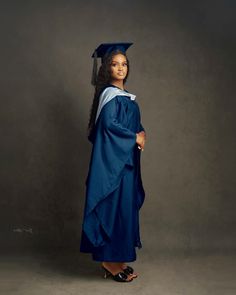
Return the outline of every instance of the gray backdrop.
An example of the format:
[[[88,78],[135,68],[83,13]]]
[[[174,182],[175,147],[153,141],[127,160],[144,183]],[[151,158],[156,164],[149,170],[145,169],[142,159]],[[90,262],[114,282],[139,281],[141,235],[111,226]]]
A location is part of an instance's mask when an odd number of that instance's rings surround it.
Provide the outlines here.
[[[49,247],[62,246],[79,248],[83,208],[85,199],[85,185],[91,148],[86,136],[86,129],[94,90],[90,83],[92,66],[91,53],[102,42],[132,41],[134,45],[127,51],[131,66],[130,74],[126,87],[130,92],[136,94],[141,111],[143,124],[147,133],[146,149],[142,154],[142,176],[147,198],[140,212],[140,228],[143,251],[184,249],[189,250],[199,249],[224,250],[235,249],[236,242],[235,231],[236,220],[235,209],[235,151],[236,147],[235,132],[235,35],[235,1],[127,1],[95,0],[81,1],[1,1],[0,17],[1,45],[0,53],[1,65],[0,93],[1,103],[1,207],[0,211],[1,227],[1,247]]]

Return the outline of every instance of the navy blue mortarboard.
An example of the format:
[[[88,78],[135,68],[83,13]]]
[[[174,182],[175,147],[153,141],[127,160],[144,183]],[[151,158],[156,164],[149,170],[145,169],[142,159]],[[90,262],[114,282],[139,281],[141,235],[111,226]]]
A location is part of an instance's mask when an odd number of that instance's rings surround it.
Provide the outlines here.
[[[127,49],[134,43],[123,42],[119,42],[121,43],[103,43],[98,46],[95,50],[92,56],[94,59],[92,76],[92,80],[91,81],[92,85],[96,86],[97,76],[97,58],[100,57],[103,63],[104,56],[112,52],[112,51],[119,50],[125,54]]]

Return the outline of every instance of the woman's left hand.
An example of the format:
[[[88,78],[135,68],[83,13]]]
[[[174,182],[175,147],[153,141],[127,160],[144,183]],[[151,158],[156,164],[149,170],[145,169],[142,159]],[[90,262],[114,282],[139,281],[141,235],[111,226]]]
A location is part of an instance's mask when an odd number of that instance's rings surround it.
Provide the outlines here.
[[[142,150],[143,152],[144,148],[144,147],[146,139],[146,135],[145,131],[140,131],[142,132],[137,133],[137,141],[136,141],[138,145],[138,148]]]

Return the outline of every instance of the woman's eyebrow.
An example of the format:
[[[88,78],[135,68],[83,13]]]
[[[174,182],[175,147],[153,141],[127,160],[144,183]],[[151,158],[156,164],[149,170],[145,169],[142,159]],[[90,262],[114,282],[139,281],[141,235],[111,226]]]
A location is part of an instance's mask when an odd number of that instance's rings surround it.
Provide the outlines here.
[[[112,63],[120,63],[117,61],[112,61]],[[127,61],[122,61],[124,62],[120,62],[123,63],[127,63]]]

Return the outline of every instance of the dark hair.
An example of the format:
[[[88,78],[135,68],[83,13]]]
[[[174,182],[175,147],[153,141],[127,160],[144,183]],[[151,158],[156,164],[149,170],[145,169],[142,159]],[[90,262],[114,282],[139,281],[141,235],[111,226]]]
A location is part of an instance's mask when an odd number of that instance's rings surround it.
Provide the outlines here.
[[[93,129],[95,125],[95,122],[97,110],[99,102],[99,97],[103,89],[110,83],[111,77],[110,67],[111,65],[112,59],[115,55],[120,54],[124,55],[126,57],[127,63],[127,74],[123,82],[126,83],[127,77],[128,79],[129,69],[129,61],[125,53],[119,50],[115,50],[110,53],[109,54],[104,56],[102,60],[102,63],[99,69],[96,83],[94,96],[92,105],[90,109],[90,116],[87,131],[87,135],[90,141],[92,135]]]

